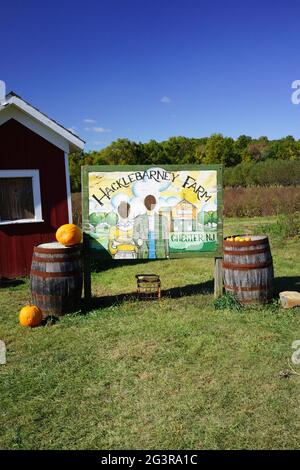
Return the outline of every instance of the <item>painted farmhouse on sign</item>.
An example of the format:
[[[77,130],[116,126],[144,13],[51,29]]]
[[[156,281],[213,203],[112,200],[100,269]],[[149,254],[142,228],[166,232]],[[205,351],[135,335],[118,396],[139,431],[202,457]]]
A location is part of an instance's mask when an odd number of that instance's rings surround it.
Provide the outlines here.
[[[0,100],[0,256],[0,278],[10,278],[29,274],[31,263],[33,248],[37,244],[53,241],[58,227],[65,223],[72,222],[72,213],[68,161],[68,153],[84,149],[84,141],[32,106],[14,93],[10,93]]]

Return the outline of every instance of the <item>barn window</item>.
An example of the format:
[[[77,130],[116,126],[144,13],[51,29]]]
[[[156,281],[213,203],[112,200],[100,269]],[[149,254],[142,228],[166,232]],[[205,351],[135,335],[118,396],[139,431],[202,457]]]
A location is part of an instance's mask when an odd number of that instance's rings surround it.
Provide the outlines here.
[[[41,201],[39,177],[39,170],[2,170],[0,173],[0,225],[17,223],[40,222],[42,221]]]

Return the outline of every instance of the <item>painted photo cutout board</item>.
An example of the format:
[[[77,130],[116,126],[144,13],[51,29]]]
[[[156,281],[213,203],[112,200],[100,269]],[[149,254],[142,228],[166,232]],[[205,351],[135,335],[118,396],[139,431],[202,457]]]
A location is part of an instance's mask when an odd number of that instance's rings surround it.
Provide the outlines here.
[[[92,255],[117,259],[160,259],[199,256],[220,256],[222,252],[223,233],[222,214],[222,166],[218,165],[204,166],[205,165],[167,166],[160,167],[142,166],[82,166],[82,184],[83,228],[85,235],[85,250]]]

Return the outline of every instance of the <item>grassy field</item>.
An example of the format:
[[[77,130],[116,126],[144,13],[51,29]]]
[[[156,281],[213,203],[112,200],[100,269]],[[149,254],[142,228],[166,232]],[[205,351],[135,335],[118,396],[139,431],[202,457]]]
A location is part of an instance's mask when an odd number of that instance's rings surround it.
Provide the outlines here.
[[[275,301],[272,305],[241,310],[215,310],[213,303],[213,260],[189,260],[157,261],[146,264],[117,267],[102,266],[102,272],[93,273],[93,293],[99,297],[98,304],[85,315],[80,312],[65,317],[59,322],[30,330],[18,326],[18,311],[29,298],[28,282],[0,289],[0,338],[6,340],[8,365],[0,366],[0,448],[5,449],[273,449],[300,449],[299,391],[300,375],[280,378],[280,371],[287,368],[292,352],[291,343],[300,337],[300,309],[282,310]],[[262,219],[226,219],[226,234],[260,230],[262,224],[269,227],[277,289],[300,289],[299,270],[299,236],[282,241],[276,230],[276,217]],[[135,274],[142,271],[160,273],[164,295],[160,302],[138,302],[131,294],[135,289]]]

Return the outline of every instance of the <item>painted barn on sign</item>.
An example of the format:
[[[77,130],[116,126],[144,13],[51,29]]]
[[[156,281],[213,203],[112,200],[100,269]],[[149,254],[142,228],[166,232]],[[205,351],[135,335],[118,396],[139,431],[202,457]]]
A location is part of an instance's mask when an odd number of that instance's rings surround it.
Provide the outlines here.
[[[68,153],[83,149],[84,143],[81,139],[13,93],[9,93],[0,102],[0,278],[11,278],[28,274],[30,269],[33,247],[38,244],[55,240],[55,231],[59,226],[72,221],[72,213],[68,161]]]
[[[195,231],[196,229],[197,207],[193,204],[187,200],[183,199],[171,210],[172,224],[172,231],[177,232],[191,231]]]

